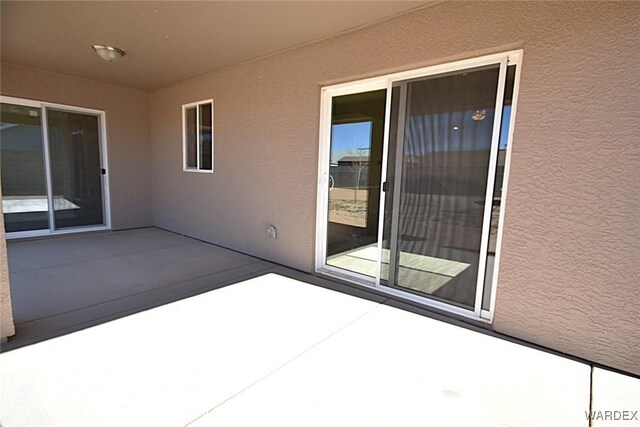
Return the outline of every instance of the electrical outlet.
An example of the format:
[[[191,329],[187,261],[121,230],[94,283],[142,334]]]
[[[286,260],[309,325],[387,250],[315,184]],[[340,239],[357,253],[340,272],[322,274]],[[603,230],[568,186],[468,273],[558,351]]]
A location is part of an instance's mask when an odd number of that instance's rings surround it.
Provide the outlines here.
[[[268,237],[272,239],[276,239],[277,235],[277,231],[275,226],[273,225],[269,225],[267,229],[267,233]]]

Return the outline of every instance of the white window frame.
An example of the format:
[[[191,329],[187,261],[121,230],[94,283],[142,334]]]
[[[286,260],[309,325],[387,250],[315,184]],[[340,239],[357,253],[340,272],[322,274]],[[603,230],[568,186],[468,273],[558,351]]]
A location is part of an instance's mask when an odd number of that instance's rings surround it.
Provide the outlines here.
[[[214,106],[213,99],[208,99],[182,105],[182,140],[183,162],[183,172],[210,173],[214,172],[214,118]],[[200,131],[200,105],[211,104],[211,169],[201,169],[201,159],[200,152],[202,143]],[[196,167],[188,167],[187,148],[187,134],[186,111],[191,108],[196,108]]]
[[[323,87],[321,91],[318,168],[316,226],[315,271],[320,274],[336,278],[429,307],[483,323],[491,324],[494,317],[505,211],[507,200],[514,126],[517,110],[523,50],[515,50],[412,70],[394,73],[366,79]],[[372,277],[331,266],[326,263],[326,247],[328,212],[328,190],[331,126],[331,105],[333,97],[375,90],[386,89],[387,95],[381,181],[380,204],[380,217],[378,235],[378,259],[381,255],[382,247],[383,219],[386,193],[382,189],[382,183],[386,181],[388,141],[392,86],[394,82],[468,69],[490,64],[500,64],[503,78],[509,65],[516,65],[516,69],[504,172],[494,265],[489,310],[482,310],[482,287],[486,259],[482,260],[476,284],[476,298],[474,309],[470,310],[440,301],[381,285],[380,262],[376,277]],[[493,187],[493,172],[495,168],[495,151],[497,147],[500,128],[494,125],[489,181],[487,195]],[[486,258],[487,226],[491,211],[485,198],[485,207],[481,255]],[[497,99],[501,112],[504,87],[504,79],[499,83]],[[495,123],[500,123],[502,114],[496,114]]]
[[[107,144],[106,117],[105,111],[87,108],[7,96],[0,96],[0,103],[5,103],[41,109],[41,123],[45,172],[45,181],[49,211],[49,228],[36,230],[11,232],[6,233],[6,240],[54,235],[70,234],[84,232],[111,230],[111,212],[109,183],[110,179]],[[100,152],[101,167],[106,172],[102,176],[104,224],[73,227],[60,229],[55,228],[54,213],[52,208],[53,204],[52,182],[49,147],[49,138],[47,116],[48,109],[93,115],[98,117],[100,142],[99,146]]]

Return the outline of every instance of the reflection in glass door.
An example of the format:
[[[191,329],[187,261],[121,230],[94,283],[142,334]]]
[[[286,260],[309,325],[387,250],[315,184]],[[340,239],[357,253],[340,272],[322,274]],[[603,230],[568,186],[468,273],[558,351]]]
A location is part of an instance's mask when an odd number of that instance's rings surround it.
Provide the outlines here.
[[[328,186],[327,264],[332,266],[371,277],[375,277],[377,269],[376,254],[379,217],[381,171],[384,133],[386,90],[379,90],[334,97],[332,101],[330,163]]]
[[[0,147],[2,194],[2,202],[6,232],[10,233],[31,230],[49,230],[49,206],[47,194],[47,185],[41,121],[41,109],[27,106],[2,103],[0,107]]]
[[[54,215],[54,223],[56,229],[104,224],[100,148],[99,116],[91,115],[47,108],[47,116]]]
[[[0,126],[0,140],[2,167],[2,201],[7,233],[9,237],[31,236],[81,230],[105,229],[109,227],[106,191],[106,165],[103,149],[103,112],[69,107],[48,105],[32,101],[3,98],[1,103]]]
[[[317,271],[378,288],[384,292],[466,316],[491,321],[499,259],[500,241],[509,141],[521,55],[519,51],[395,74],[323,89],[316,265]]]
[[[389,286],[397,287],[412,293],[422,294],[470,309],[474,309],[478,277],[485,270],[479,267],[484,260],[482,248],[485,212],[487,185],[489,175],[500,68],[498,64],[478,69],[430,77],[399,83],[400,93],[394,101],[402,104],[397,108],[400,112],[397,122],[399,130],[391,148],[395,153],[392,170],[395,177],[393,191],[389,192],[393,213],[389,233],[389,256],[392,261],[388,281]]]

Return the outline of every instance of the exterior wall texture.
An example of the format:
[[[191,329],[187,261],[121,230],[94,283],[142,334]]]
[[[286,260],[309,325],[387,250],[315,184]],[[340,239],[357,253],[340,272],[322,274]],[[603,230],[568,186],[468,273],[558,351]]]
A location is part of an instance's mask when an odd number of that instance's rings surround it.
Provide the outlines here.
[[[515,130],[494,330],[640,375],[640,311],[635,307],[640,273],[640,199],[637,192],[640,179],[640,122],[635,111],[640,102],[638,83],[640,59],[637,37],[640,32],[640,3],[446,2],[359,30],[157,90],[150,95],[151,144],[154,224],[306,271],[313,271],[320,89],[323,85],[519,48],[525,49]],[[213,174],[182,173],[181,104],[214,98],[215,170]],[[278,229],[278,240],[269,240],[265,230],[272,222]]]
[[[112,228],[123,229],[152,225],[151,204],[151,176],[149,136],[148,94],[146,92],[19,66],[3,63],[1,67],[0,84],[0,91],[2,95],[96,109],[106,111],[107,140]]]

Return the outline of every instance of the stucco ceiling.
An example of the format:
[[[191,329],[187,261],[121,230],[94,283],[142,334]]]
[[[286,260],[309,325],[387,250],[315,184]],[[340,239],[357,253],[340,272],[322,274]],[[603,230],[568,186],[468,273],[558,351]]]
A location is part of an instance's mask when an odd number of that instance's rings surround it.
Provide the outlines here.
[[[226,2],[146,1],[133,2],[1,1],[1,61],[152,91],[163,86],[372,23],[427,4],[423,1],[297,1],[293,2],[245,1]],[[117,62],[107,63],[100,59],[90,47],[94,44],[104,44],[119,47],[126,51],[126,56]]]

